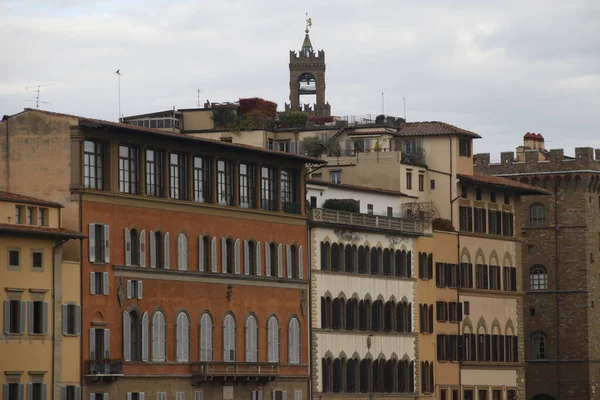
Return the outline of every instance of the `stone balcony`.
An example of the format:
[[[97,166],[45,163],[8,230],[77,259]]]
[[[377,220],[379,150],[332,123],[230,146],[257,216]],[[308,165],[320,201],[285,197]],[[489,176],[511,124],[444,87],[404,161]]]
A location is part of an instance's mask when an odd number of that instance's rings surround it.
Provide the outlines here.
[[[254,363],[248,362],[219,362],[213,361],[211,362],[200,362],[191,364],[192,385],[200,385],[204,383],[214,384],[215,383],[244,384],[253,382],[263,385],[277,378],[279,374],[279,363],[270,363],[258,362]]]
[[[417,218],[407,218],[393,217],[378,215],[356,213],[348,211],[318,208],[312,208],[309,212],[310,221],[323,224],[344,225],[355,229],[360,228],[371,230],[378,230],[391,231],[396,233],[416,235],[423,235],[431,232],[431,225],[429,221]]]

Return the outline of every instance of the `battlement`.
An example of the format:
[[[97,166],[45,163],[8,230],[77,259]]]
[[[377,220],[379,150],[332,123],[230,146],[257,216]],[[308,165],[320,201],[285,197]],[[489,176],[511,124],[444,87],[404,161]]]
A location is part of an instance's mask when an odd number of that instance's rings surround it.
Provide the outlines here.
[[[575,148],[575,157],[565,156],[564,149],[540,150],[524,149],[523,156],[519,157],[520,153],[506,152],[501,152],[500,157],[500,162],[490,163],[490,153],[476,154],[474,158],[474,166],[477,172],[484,173],[497,174],[545,172],[561,171],[590,170],[596,170],[600,171],[600,149],[595,149],[588,147]]]
[[[319,50],[316,52],[312,51],[308,52],[301,52],[303,51],[298,52],[290,49],[290,63],[307,62],[325,62],[325,54],[324,50]]]

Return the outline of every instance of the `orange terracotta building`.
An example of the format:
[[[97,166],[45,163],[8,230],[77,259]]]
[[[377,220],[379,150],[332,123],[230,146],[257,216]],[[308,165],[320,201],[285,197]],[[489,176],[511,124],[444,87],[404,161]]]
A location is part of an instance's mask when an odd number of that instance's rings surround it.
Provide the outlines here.
[[[3,120],[9,141],[4,152],[11,161],[0,167],[12,191],[33,195],[43,192],[48,199],[64,201],[64,226],[81,230],[88,238],[80,248],[73,246],[65,250],[65,257],[82,263],[82,366],[83,396],[88,399],[165,400],[244,399],[303,400],[309,397],[309,363],[308,280],[304,173],[305,163],[319,163],[317,159],[86,118],[29,110]],[[36,150],[34,159],[11,158],[24,143]],[[23,178],[30,178],[32,169],[36,169],[35,182],[23,183]]]

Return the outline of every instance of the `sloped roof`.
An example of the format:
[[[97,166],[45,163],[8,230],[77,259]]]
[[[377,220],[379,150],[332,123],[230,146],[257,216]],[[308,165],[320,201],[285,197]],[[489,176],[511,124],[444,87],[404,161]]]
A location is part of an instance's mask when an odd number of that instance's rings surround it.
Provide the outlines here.
[[[54,228],[38,226],[25,225],[0,223],[0,232],[35,235],[40,236],[60,237],[64,238],[81,239],[85,238],[86,236],[77,231],[61,228]]]
[[[0,201],[13,202],[27,204],[37,205],[51,207],[60,208],[64,207],[61,204],[41,199],[10,192],[0,191]]]
[[[552,194],[548,191],[538,187],[526,184],[510,179],[495,176],[475,174],[471,175],[456,174],[459,180],[482,185],[491,186],[510,189],[522,193],[520,194],[541,195],[547,195]]]
[[[366,186],[356,185],[341,183],[334,183],[318,179],[307,179],[306,182],[308,184],[336,188],[354,190],[374,193],[394,195],[406,197],[416,198],[416,196],[412,196],[399,191],[384,189],[370,187]]]
[[[454,126],[444,122],[434,121],[427,121],[423,122],[410,122],[402,124],[398,128],[398,136],[439,136],[452,135],[465,136],[473,138],[481,138],[481,136],[476,133]]]
[[[141,132],[159,136],[175,138],[192,141],[198,143],[204,143],[220,147],[245,150],[261,153],[269,155],[273,155],[300,160],[306,163],[317,164],[325,164],[326,162],[320,159],[312,157],[290,153],[275,150],[271,150],[255,146],[240,144],[228,143],[217,140],[192,136],[180,133],[176,133],[115,122],[54,112],[36,109],[27,108],[22,112],[14,115],[19,115],[25,112],[39,112],[44,114],[77,119],[80,126],[95,127],[111,127],[133,131]]]

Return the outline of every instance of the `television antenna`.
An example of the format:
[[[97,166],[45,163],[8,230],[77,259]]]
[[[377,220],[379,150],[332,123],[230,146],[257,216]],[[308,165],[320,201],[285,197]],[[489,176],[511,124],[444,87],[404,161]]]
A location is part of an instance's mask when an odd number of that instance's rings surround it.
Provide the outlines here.
[[[197,95],[197,108],[200,108],[201,104],[200,99],[200,94],[202,93],[202,89],[196,89]]]
[[[24,99],[24,101],[36,102],[36,109],[39,109],[39,104],[42,103],[48,104],[50,102],[44,101],[40,101],[40,95],[41,87],[45,87],[55,85],[54,83],[50,84],[46,84],[29,86],[26,86],[24,90],[36,93],[35,99]]]

